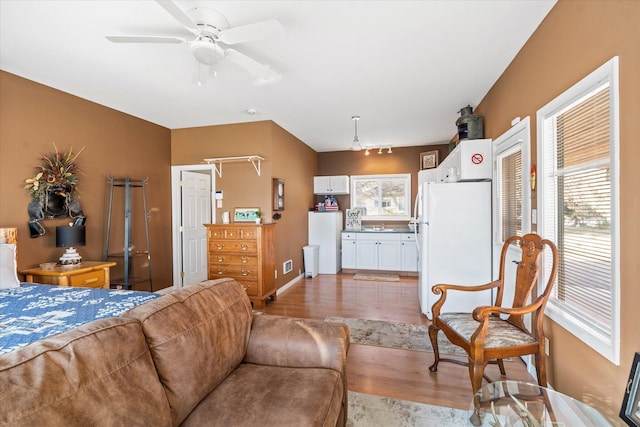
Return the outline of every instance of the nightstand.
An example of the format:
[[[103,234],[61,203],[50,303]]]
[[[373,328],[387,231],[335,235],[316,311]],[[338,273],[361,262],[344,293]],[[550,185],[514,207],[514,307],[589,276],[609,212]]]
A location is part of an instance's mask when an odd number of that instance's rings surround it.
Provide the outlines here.
[[[80,265],[74,266],[64,266],[56,265],[53,269],[32,268],[20,271],[20,274],[25,275],[25,282],[64,286],[99,288],[110,288],[110,268],[116,265],[116,262],[91,261],[83,261]]]

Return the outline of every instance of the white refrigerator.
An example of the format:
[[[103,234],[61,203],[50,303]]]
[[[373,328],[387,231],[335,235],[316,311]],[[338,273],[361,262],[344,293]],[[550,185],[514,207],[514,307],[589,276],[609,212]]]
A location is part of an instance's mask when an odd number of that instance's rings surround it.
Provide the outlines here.
[[[419,187],[416,213],[418,226],[419,272],[419,298],[422,313],[432,320],[431,306],[440,296],[432,293],[431,288],[437,284],[478,285],[490,282],[492,278],[492,239],[491,181],[443,183],[422,181]],[[469,293],[449,292],[442,312],[467,312],[478,306],[491,304],[491,291]]]
[[[337,211],[317,212],[313,211],[308,213],[308,245],[319,245],[318,266],[318,274],[335,274],[341,270],[341,234],[343,227],[343,215],[342,211]]]

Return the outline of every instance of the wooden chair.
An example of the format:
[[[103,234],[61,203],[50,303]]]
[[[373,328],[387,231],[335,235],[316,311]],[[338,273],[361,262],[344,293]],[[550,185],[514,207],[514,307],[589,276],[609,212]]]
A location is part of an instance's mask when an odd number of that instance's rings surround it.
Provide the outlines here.
[[[479,286],[462,286],[443,284],[433,286],[432,292],[442,295],[432,306],[433,319],[429,329],[429,336],[433,347],[435,360],[429,368],[430,372],[436,372],[440,360],[467,365],[474,395],[481,389],[483,377],[491,382],[483,373],[488,363],[498,363],[501,375],[506,376],[503,359],[531,354],[535,354],[535,363],[538,385],[547,387],[546,370],[545,339],[543,328],[543,313],[555,281],[558,261],[557,248],[552,242],[534,234],[528,234],[524,236],[512,236],[504,243],[501,254],[499,276],[498,280]],[[446,302],[447,293],[452,291],[472,292],[497,288],[497,293],[494,306],[481,306],[474,309],[473,313],[450,313],[441,311]],[[504,293],[504,275],[507,249],[516,242],[522,249],[522,258],[517,267],[514,298],[511,308],[502,307],[502,301]],[[539,260],[546,245],[553,255],[553,263],[549,278],[543,291],[528,305],[527,301],[537,281],[539,270]],[[468,356],[468,363],[453,359],[440,359],[437,339],[437,335],[441,329],[451,343],[464,349]],[[523,317],[527,314],[531,314],[531,331],[526,328]],[[505,319],[500,318],[500,314],[509,316]]]

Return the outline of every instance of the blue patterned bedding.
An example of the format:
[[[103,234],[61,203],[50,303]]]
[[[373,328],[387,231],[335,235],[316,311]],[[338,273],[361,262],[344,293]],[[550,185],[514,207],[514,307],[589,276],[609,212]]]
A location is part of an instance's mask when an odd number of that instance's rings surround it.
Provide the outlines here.
[[[65,287],[22,283],[19,288],[0,289],[0,355],[46,337],[66,331],[85,323],[98,319],[119,316],[126,311],[136,306],[159,297],[160,295],[146,292],[92,288]]]

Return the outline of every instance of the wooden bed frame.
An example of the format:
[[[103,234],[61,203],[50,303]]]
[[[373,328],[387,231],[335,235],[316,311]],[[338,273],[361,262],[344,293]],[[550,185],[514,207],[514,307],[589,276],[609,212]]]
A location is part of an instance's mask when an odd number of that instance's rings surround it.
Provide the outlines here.
[[[17,228],[0,228],[0,239],[6,239],[6,243],[12,244],[17,244]]]

